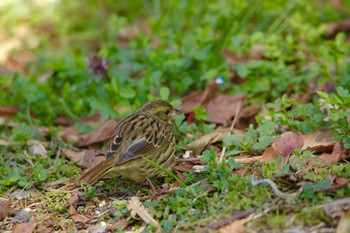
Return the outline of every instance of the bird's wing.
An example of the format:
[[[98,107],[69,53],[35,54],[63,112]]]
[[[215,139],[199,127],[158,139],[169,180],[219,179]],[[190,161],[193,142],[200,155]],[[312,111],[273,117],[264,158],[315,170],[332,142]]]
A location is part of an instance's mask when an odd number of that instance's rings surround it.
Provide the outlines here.
[[[117,161],[116,161],[115,165],[120,165],[127,162],[141,157],[146,156],[151,153],[161,153],[165,146],[170,143],[170,140],[167,140],[168,135],[172,135],[172,133],[168,131],[170,127],[166,124],[156,123],[154,124],[160,124],[160,126],[151,125],[151,126],[146,128],[146,132],[143,131],[142,137],[132,142],[121,155]],[[160,130],[154,131],[159,128]]]
[[[115,132],[111,139],[110,139],[106,155],[107,160],[112,158],[115,153],[116,153],[123,141],[125,132],[132,131],[130,132],[135,133],[135,127],[137,127],[136,123],[140,122],[139,117],[137,114],[133,114],[119,122],[115,128],[114,130]]]

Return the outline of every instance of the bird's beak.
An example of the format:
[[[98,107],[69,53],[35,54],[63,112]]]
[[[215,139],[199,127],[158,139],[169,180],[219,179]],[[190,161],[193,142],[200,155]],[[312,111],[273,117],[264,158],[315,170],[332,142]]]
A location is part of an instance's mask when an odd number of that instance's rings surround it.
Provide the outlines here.
[[[182,111],[178,110],[180,109],[174,108],[173,115],[174,118],[176,116],[182,114]]]

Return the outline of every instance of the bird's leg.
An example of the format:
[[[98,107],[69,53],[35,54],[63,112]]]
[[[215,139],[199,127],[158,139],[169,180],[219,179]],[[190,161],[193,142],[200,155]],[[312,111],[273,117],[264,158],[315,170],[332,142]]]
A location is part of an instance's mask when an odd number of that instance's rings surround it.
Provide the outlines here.
[[[153,183],[152,182],[150,178],[148,177],[146,177],[147,182],[148,182],[151,187],[152,191],[152,194],[156,196],[160,194],[160,193]]]

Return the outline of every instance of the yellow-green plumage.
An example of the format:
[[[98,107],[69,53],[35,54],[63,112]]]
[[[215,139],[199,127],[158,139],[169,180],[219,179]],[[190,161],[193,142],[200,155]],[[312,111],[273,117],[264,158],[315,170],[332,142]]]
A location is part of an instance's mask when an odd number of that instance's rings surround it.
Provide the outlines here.
[[[165,101],[157,100],[148,102],[144,105],[133,114],[119,122],[115,129],[115,134],[111,139],[108,146],[106,160],[91,169],[81,176],[79,180],[87,184],[93,184],[111,170],[115,170],[127,177],[137,182],[141,182],[151,177],[159,175],[161,172],[145,160],[144,157],[157,163],[166,168],[172,164],[175,154],[175,138],[172,123],[172,118],[178,111]]]

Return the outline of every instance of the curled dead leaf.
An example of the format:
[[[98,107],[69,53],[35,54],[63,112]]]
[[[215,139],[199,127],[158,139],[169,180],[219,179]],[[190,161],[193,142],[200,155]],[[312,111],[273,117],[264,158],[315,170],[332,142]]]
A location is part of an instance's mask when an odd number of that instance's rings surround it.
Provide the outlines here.
[[[131,215],[134,216],[137,214],[145,223],[150,224],[158,228],[160,228],[160,226],[159,222],[154,219],[140,201],[138,197],[137,196],[133,196],[128,202],[128,204],[127,208],[131,211]]]
[[[76,145],[78,147],[84,147],[98,143],[101,143],[105,141],[110,139],[113,135],[114,134],[114,130],[118,122],[118,121],[114,119],[110,119],[105,122],[99,127],[91,132],[81,135],[80,136],[78,141]]]
[[[30,233],[34,232],[34,230],[36,227],[38,223],[35,221],[30,221],[32,222],[24,223],[19,223],[14,226],[12,232],[15,233]]]
[[[10,203],[9,205],[9,200],[5,198],[1,198],[0,196],[0,220],[7,216],[8,214],[11,210]]]
[[[310,150],[320,152],[327,152],[332,151],[333,147],[335,143],[335,139],[333,135],[331,130],[321,130],[302,135],[300,136],[304,139],[304,144],[301,149],[304,150]]]
[[[98,150],[87,150],[75,151],[70,149],[66,149],[66,150],[62,152],[69,158],[71,159],[78,165],[85,168],[90,168],[95,166],[106,159],[104,153]]]
[[[219,129],[202,136],[196,140],[183,147],[184,150],[191,151],[196,155],[200,154],[207,145],[222,141],[227,136],[230,131],[230,129]],[[234,128],[233,133],[234,134],[243,135],[243,131],[235,129]]]

